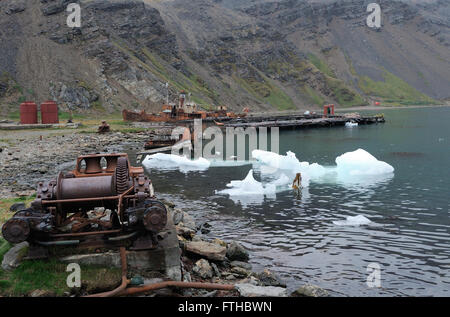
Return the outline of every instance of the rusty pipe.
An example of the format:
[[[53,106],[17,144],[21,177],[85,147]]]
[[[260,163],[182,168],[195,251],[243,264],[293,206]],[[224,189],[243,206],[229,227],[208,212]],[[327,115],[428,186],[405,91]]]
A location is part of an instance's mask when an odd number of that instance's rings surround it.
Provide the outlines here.
[[[122,282],[120,286],[113,290],[112,291],[95,294],[89,295],[84,297],[111,297],[116,295],[120,293],[125,290],[130,282],[131,281],[127,279],[127,263],[126,252],[125,247],[120,247],[121,266],[122,270]]]
[[[134,188],[134,186],[131,186],[130,188],[123,193],[119,195],[119,199],[118,204],[117,213],[121,220],[122,218],[123,220],[122,215],[122,207],[123,197],[124,197],[130,193]]]
[[[121,197],[119,196],[107,196],[109,197],[104,197],[84,198],[71,199],[57,200],[42,200],[42,204],[45,205],[55,204],[62,203],[67,203],[86,202],[96,201],[111,200],[117,200]],[[125,198],[135,198],[135,196],[133,195],[126,195],[122,197]]]
[[[107,196],[103,197],[83,198],[68,199],[56,200],[43,200],[42,203],[44,205],[54,204],[63,203],[67,203],[86,202],[96,201],[109,200],[116,200],[120,198],[120,196]]]
[[[190,282],[168,281],[163,282],[150,284],[138,287],[127,288],[117,293],[117,296],[121,296],[132,295],[145,292],[152,291],[168,287],[189,288],[201,289],[216,290],[223,290],[230,291],[235,289],[235,286],[231,284],[204,283],[196,282]]]
[[[124,247],[120,247],[120,252],[122,272],[122,282],[120,286],[112,291],[89,295],[84,297],[106,297],[121,296],[132,295],[160,289],[169,287],[188,288],[202,289],[215,290],[223,290],[230,291],[235,289],[235,286],[231,284],[205,283],[195,282],[165,281],[163,282],[150,284],[138,287],[127,288],[131,281],[127,279],[127,264],[126,251]]]
[[[113,230],[99,231],[81,232],[77,233],[57,234],[51,234],[50,237],[53,238],[73,237],[85,236],[96,235],[101,235],[108,234],[117,233],[121,232],[121,229],[117,229]]]

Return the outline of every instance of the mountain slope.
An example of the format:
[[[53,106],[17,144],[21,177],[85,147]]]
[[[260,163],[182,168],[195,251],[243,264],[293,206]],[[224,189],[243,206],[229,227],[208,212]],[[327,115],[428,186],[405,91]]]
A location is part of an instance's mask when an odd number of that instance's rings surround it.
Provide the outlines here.
[[[166,98],[165,82],[170,82],[170,99],[174,100],[179,90],[190,90],[194,101],[206,107],[224,104],[237,111],[247,106],[254,110],[280,110],[318,106],[330,102],[345,106],[366,105],[375,99],[394,104],[425,104],[450,99],[450,4],[446,0],[414,1],[379,1],[382,9],[382,28],[376,31],[365,24],[367,4],[373,1],[358,0],[328,1],[304,0],[239,0],[146,0],[142,1],[108,0],[79,0],[82,10],[82,27],[70,30],[65,23],[67,15],[65,9],[70,0],[0,0],[0,103],[4,113],[23,99],[43,100],[51,98],[57,100],[63,108],[115,111],[125,108],[144,108],[155,111]]]

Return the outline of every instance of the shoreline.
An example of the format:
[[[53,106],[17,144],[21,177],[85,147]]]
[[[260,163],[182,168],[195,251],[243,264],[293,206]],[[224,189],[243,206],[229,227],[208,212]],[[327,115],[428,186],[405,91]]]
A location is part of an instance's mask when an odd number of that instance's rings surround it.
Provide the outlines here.
[[[352,112],[352,110],[359,111],[363,111],[365,110],[369,111],[384,110],[389,110],[393,109],[398,110],[412,109],[431,108],[435,108],[450,107],[450,103],[446,105],[422,105],[400,106],[364,106],[360,107],[342,108],[338,108],[334,111],[337,112]]]

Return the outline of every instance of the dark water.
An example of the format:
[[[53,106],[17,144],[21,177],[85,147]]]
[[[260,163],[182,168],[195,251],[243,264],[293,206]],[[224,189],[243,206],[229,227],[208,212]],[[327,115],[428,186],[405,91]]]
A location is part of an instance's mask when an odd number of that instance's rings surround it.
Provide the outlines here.
[[[241,241],[251,252],[251,262],[256,270],[268,268],[277,272],[287,281],[290,290],[308,281],[329,290],[333,295],[356,296],[450,296],[450,290],[450,125],[450,108],[430,108],[423,109],[383,110],[387,119],[386,124],[353,128],[331,128],[285,131],[280,132],[280,155],[292,150],[301,161],[316,162],[323,165],[333,165],[338,155],[361,148],[395,168],[395,176],[371,186],[344,186],[339,184],[311,182],[309,190],[301,196],[290,190],[276,194],[276,199],[270,198],[244,207],[225,196],[215,194],[215,190],[224,189],[230,180],[243,180],[251,168],[251,165],[236,167],[213,167],[203,172],[189,172],[148,170],[157,192],[184,207],[200,221],[208,221],[212,226],[212,232],[206,236]],[[381,268],[381,288],[369,288],[366,283],[369,263],[378,263]],[[374,223],[368,226],[336,226],[333,221],[362,214]]]

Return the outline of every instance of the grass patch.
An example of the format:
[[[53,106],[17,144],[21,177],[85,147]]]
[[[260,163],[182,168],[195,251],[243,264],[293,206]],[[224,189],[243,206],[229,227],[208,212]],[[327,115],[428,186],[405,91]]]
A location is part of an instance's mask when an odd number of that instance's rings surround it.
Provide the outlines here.
[[[14,215],[14,212],[10,212],[9,210],[11,206],[15,203],[22,202],[27,206],[35,199],[35,195],[31,195],[33,196],[4,199],[0,199],[0,227],[10,218]]]
[[[385,81],[375,81],[367,76],[361,76],[359,82],[359,86],[365,94],[383,98],[385,103],[388,103],[394,105],[409,105],[438,104],[438,102],[417,90],[400,78],[384,69],[383,77]]]
[[[91,106],[93,110],[101,112],[105,112],[106,110],[103,105],[99,100],[93,102],[92,101]]]
[[[11,246],[7,241],[0,237],[0,263],[2,262],[4,254],[11,248]],[[0,270],[1,272],[1,268]]]
[[[12,111],[8,113],[8,119],[15,120],[19,120],[20,118],[20,112],[18,111]]]
[[[66,281],[70,272],[66,272],[67,264],[59,262],[54,258],[49,260],[27,260],[20,264],[18,268],[10,272],[0,269],[0,296],[28,296],[33,290],[41,290],[52,296],[62,296],[65,292],[78,293],[80,289],[71,289],[67,286]],[[121,280],[121,270],[117,268],[107,268],[90,265],[81,265],[81,288],[84,292],[93,293],[110,290],[118,286]],[[9,243],[0,237],[0,263],[3,259],[3,255],[12,247]]]
[[[67,286],[66,281],[70,272],[66,272],[67,264],[62,263],[54,259],[49,260],[33,260],[25,261],[17,268],[11,272],[8,272],[0,270],[0,296],[28,296],[33,290],[41,290],[50,295],[57,296],[62,296],[65,292],[76,293],[81,289],[72,289]],[[121,276],[120,269],[114,268],[107,268],[89,265],[81,265],[81,278],[82,290],[88,293],[93,293],[110,290],[120,284]]]
[[[345,59],[349,67],[349,69],[350,73],[354,76],[358,76],[358,75],[349,56],[346,53],[345,55]]]
[[[296,108],[291,98],[280,89],[279,88],[275,86],[271,86],[272,90],[271,89],[271,94],[267,97],[265,99],[268,103],[274,106],[279,110],[285,110],[296,109]]]

